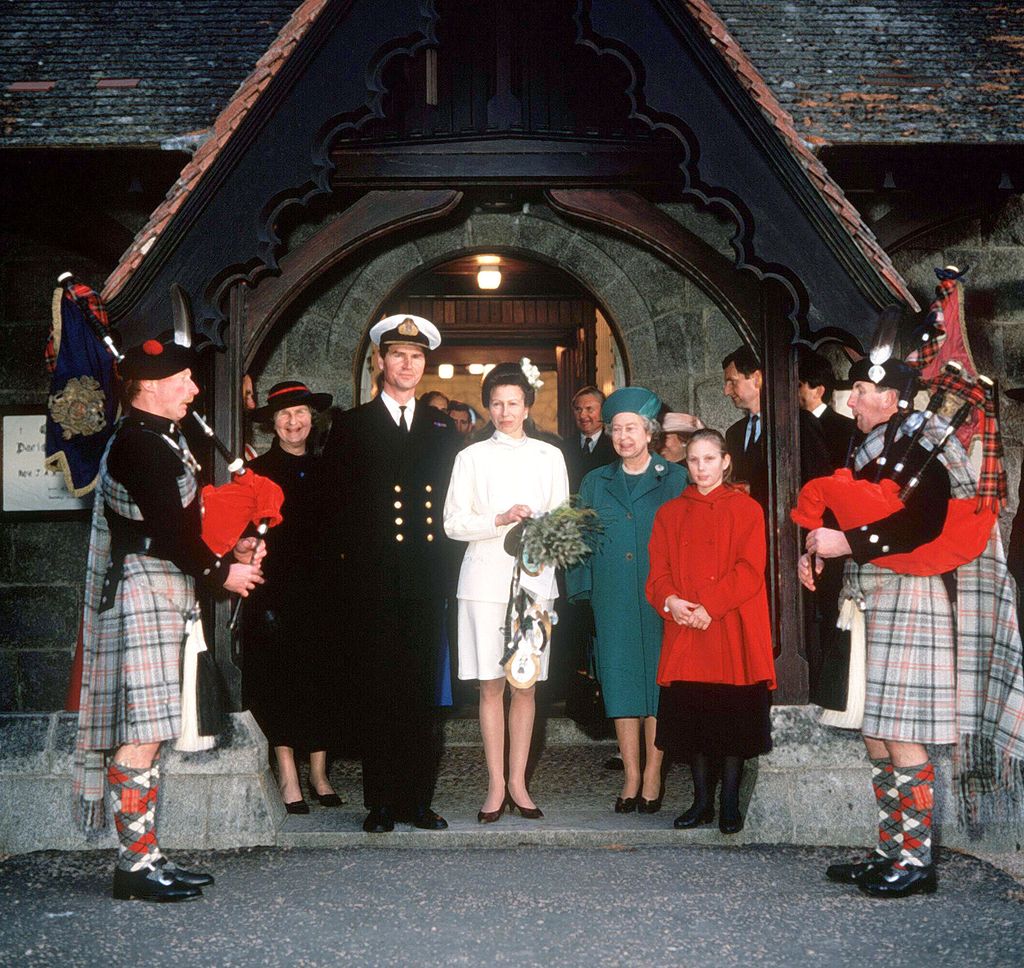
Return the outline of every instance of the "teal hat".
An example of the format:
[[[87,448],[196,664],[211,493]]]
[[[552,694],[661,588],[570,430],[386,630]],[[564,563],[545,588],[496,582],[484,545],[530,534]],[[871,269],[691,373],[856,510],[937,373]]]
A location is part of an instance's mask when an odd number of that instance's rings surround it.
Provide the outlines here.
[[[644,417],[652,419],[656,418],[661,406],[660,400],[653,392],[641,387],[632,386],[621,388],[613,392],[604,402],[602,408],[602,419],[604,423],[609,423],[614,416],[620,413],[637,413]]]

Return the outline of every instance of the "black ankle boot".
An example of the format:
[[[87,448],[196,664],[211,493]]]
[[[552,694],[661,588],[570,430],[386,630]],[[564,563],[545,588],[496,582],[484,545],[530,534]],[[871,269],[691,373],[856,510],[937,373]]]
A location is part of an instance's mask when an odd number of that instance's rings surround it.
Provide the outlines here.
[[[712,804],[695,801],[688,810],[674,820],[673,826],[677,829],[689,829],[711,823],[714,818],[714,808]]]
[[[719,820],[719,829],[724,834],[734,834],[740,832],[744,825],[744,819],[739,808],[739,790],[743,772],[744,758],[736,756],[727,756],[723,758],[721,771],[722,781]]]

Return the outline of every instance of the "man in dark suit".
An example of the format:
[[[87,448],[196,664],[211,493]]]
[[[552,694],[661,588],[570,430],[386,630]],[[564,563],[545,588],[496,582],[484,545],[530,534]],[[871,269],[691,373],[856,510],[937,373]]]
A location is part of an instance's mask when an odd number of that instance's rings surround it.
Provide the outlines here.
[[[815,592],[804,590],[804,640],[809,679],[809,698],[828,709],[845,706],[845,679],[836,674],[847,669],[849,649],[849,633],[836,628],[843,577],[843,562],[836,559],[825,560],[823,571],[817,576]],[[801,451],[815,446],[828,464],[826,474],[846,465],[852,439],[859,436],[854,420],[837,413],[830,405],[835,385],[835,377],[830,362],[820,354],[806,350],[800,357],[798,368],[798,397],[804,420],[808,415],[821,432],[812,442],[806,434],[801,434]],[[830,510],[825,521],[825,527],[839,527]]]
[[[382,375],[381,391],[373,401],[341,414],[332,428],[323,454],[333,465],[339,492],[330,548],[337,567],[337,589],[342,610],[339,648],[349,671],[359,727],[365,805],[369,813],[362,827],[367,833],[391,831],[397,818],[428,830],[443,830],[448,824],[430,807],[441,748],[434,702],[449,551],[442,523],[442,510],[458,441],[446,414],[416,402],[415,390],[423,375],[428,351],[441,344],[436,327],[421,317],[401,314],[387,318],[370,329]]]
[[[830,405],[835,387],[835,376],[830,362],[820,354],[809,351],[801,355],[798,368],[798,397],[801,408],[816,418],[821,429],[831,471],[845,466],[852,438],[856,435],[856,424],[852,419],[836,412]]]
[[[736,408],[744,412],[745,416],[728,428],[725,437],[733,468],[733,480],[747,484],[751,496],[768,511],[768,479],[765,446],[766,439],[761,412],[761,391],[763,384],[763,374],[760,362],[749,347],[740,347],[722,360],[724,387],[723,391]]]
[[[729,427],[725,436],[733,467],[733,480],[748,484],[750,495],[764,508],[767,522],[769,516],[768,487],[768,472],[765,448],[767,436],[764,432],[761,395],[764,382],[761,364],[750,348],[741,347],[723,359],[724,393],[745,416]],[[800,479],[802,484],[813,478],[831,473],[822,428],[810,414],[802,410],[798,414],[800,442]]]
[[[617,456],[601,419],[601,408],[605,398],[603,393],[594,386],[586,386],[576,391],[572,399],[572,408],[578,432],[570,435],[562,441],[561,448],[566,463],[571,493],[578,492],[581,481],[590,471],[616,460]]]

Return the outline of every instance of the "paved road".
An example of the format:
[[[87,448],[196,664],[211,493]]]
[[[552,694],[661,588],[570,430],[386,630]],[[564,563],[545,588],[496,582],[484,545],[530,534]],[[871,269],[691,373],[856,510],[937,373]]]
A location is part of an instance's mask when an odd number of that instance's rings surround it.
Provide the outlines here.
[[[403,850],[360,848],[318,850],[261,848],[177,855],[178,860],[214,871],[219,883],[196,903],[162,906],[109,900],[111,853],[40,853],[9,858],[0,864],[0,966],[186,965],[193,966],[471,965],[646,966],[779,966],[884,964],[886,968],[952,965],[1019,966],[1024,963],[1024,889],[1007,875],[973,857],[946,855],[938,895],[895,902],[875,901],[824,881],[821,871],[834,852],[807,848],[754,846],[619,849]]]

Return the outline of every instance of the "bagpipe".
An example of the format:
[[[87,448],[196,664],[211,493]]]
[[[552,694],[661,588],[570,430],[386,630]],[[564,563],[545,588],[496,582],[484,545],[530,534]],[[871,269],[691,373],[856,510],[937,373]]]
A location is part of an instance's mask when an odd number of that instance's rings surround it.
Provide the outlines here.
[[[922,576],[943,574],[977,558],[985,548],[1007,493],[998,428],[998,407],[995,383],[983,375],[972,381],[960,364],[949,360],[938,375],[925,382],[933,391],[923,412],[904,406],[887,424],[872,475],[856,478],[850,466],[837,470],[833,475],[809,481],[801,490],[790,518],[808,530],[821,527],[826,509],[831,510],[843,531],[875,523],[904,508],[932,462],[938,459],[958,430],[971,420],[978,420],[983,439],[983,466],[974,497],[951,498],[941,535],[908,553],[879,555],[872,563],[899,573]],[[901,444],[898,455],[894,450],[898,440]]]

